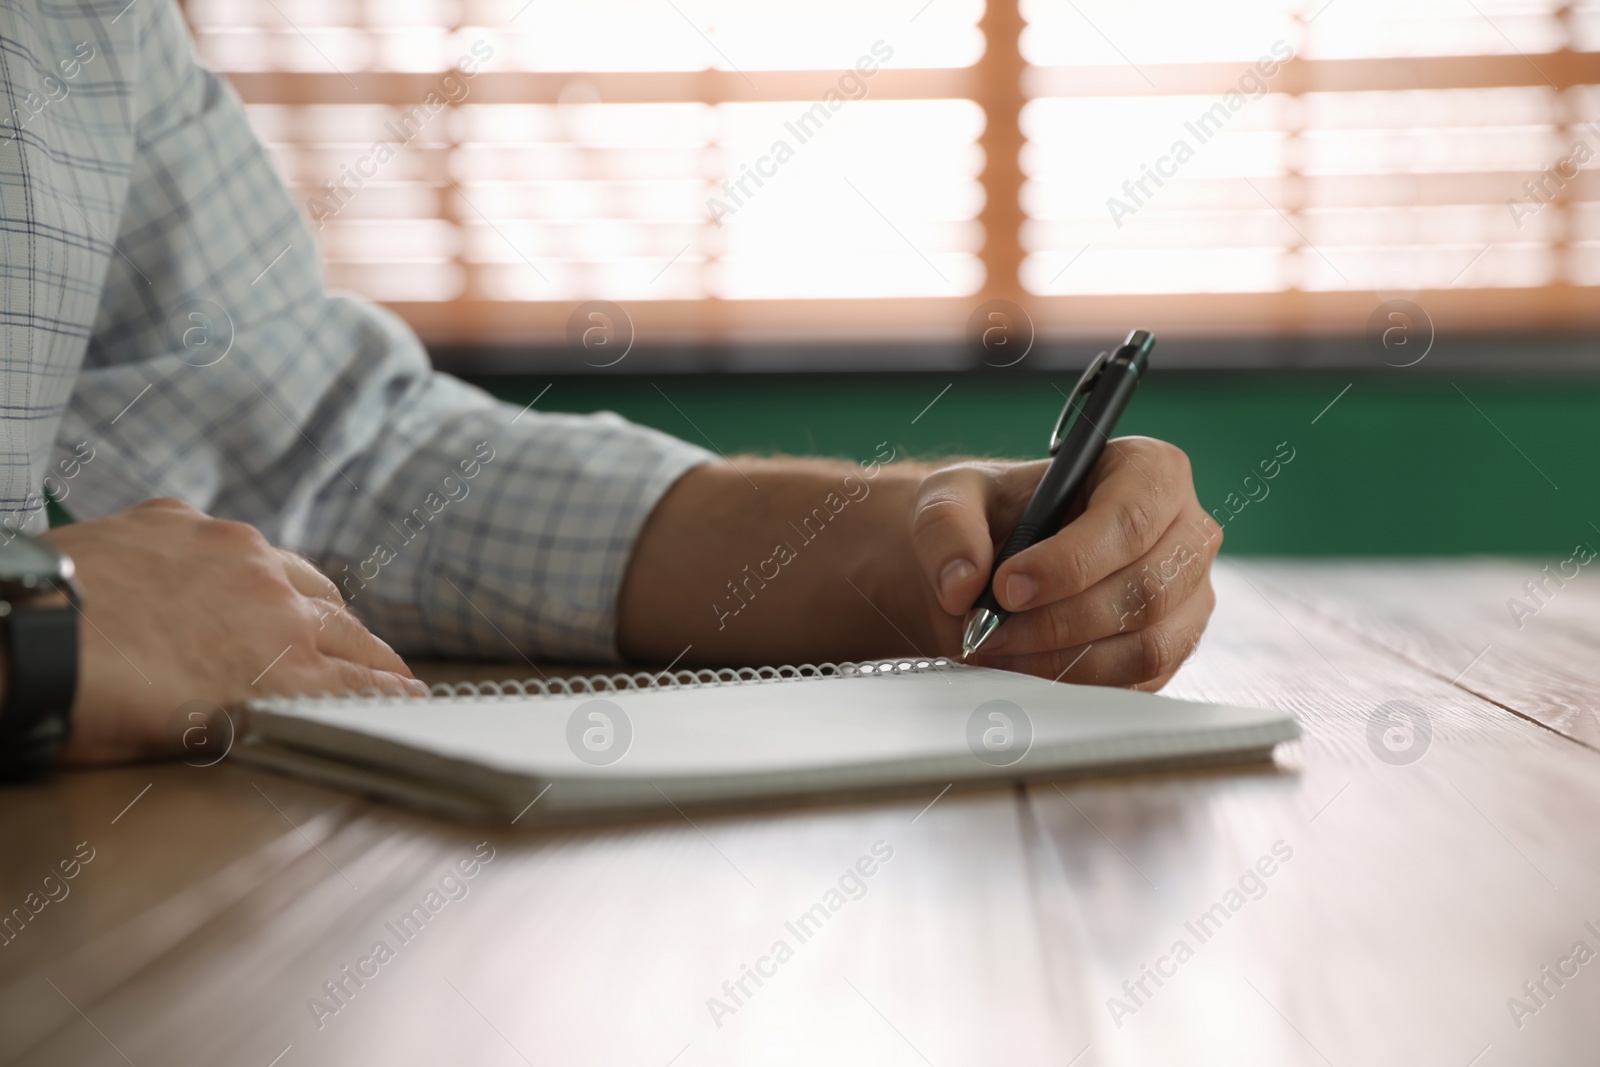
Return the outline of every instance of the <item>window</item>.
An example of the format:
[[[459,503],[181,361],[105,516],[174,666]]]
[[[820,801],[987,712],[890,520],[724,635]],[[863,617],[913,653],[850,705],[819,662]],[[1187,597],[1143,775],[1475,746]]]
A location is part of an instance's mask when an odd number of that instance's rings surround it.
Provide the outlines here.
[[[1594,330],[1600,308],[1600,4],[1520,0],[1245,0],[1218,7],[1174,0],[1026,0],[985,5],[969,0],[765,0],[192,0],[185,6],[204,61],[231,78],[322,241],[332,283],[390,304],[432,342],[559,342],[574,306],[596,297],[625,305],[640,336],[689,342],[959,339],[979,302],[1007,298],[1027,308],[1044,333],[1106,335],[1136,322],[1178,334],[1360,334],[1372,309],[1393,296],[1418,300],[1442,330]]]

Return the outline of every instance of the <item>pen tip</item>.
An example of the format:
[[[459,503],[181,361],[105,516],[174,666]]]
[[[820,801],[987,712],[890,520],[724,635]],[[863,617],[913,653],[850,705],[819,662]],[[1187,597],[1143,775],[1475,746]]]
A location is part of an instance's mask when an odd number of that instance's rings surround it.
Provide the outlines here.
[[[999,626],[1002,620],[1002,616],[987,609],[980,608],[968,622],[963,635],[963,659],[968,658],[981,647]]]

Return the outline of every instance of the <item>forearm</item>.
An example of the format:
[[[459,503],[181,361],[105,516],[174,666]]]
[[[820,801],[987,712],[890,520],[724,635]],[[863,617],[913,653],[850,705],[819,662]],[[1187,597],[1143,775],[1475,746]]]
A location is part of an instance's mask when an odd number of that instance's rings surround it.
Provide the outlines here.
[[[681,664],[781,664],[912,654],[923,641],[906,609],[918,578],[911,552],[909,517],[918,484],[929,468],[913,464],[862,466],[844,461],[740,457],[730,463],[706,464],[684,475],[651,513],[632,554],[619,600],[618,643],[626,658],[666,664],[683,654]]]

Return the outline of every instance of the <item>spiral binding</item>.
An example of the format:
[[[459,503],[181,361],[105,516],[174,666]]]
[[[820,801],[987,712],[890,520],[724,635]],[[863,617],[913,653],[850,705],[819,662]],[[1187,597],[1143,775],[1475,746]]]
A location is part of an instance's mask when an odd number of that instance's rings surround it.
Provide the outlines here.
[[[957,668],[957,664],[945,657],[872,661],[733,668],[606,674],[562,678],[449,683],[438,683],[430,688],[428,698],[486,701],[631,692],[768,683],[814,678],[897,675]],[[360,700],[385,700],[399,703],[414,699],[395,692],[369,688],[358,692],[324,693],[310,699],[321,701]]]

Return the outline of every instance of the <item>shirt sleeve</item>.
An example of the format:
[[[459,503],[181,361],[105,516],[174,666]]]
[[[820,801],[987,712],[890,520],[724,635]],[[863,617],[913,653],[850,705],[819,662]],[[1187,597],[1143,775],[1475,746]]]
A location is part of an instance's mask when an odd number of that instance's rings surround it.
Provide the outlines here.
[[[85,455],[66,504],[80,519],[111,513],[157,495],[177,496],[212,514],[253,523],[276,543],[301,551],[322,566],[366,623],[404,654],[492,658],[616,659],[616,601],[631,548],[653,506],[683,472],[710,457],[704,450],[612,415],[570,416],[518,409],[433,369],[418,339],[395,315],[360,300],[326,292],[315,237],[250,129],[241,102],[225,81],[199,66],[175,4],[161,0],[129,11],[143,19],[133,60],[135,146],[130,186],[83,369],[58,436],[58,449]]]

